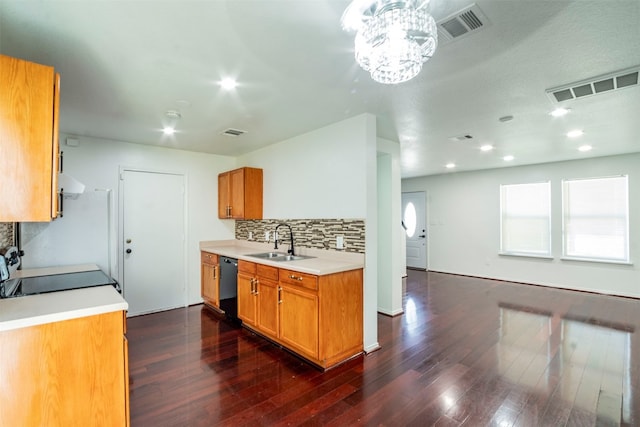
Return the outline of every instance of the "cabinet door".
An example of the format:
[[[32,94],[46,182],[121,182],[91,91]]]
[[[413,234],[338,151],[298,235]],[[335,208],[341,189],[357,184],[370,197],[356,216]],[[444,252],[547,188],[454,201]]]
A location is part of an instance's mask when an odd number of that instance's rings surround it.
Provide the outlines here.
[[[58,116],[57,103],[58,91],[57,78],[53,68],[5,56],[0,54],[0,133],[0,169],[3,173],[3,181],[13,185],[4,185],[0,191],[0,222],[49,221],[57,215],[57,164],[58,160],[57,143]]]
[[[238,273],[237,288],[238,317],[244,322],[250,325],[257,326],[257,300],[254,289],[254,277],[246,274]]]
[[[228,172],[226,173],[218,174],[218,214],[219,218],[229,218],[230,214],[230,198],[231,200],[230,191],[230,176]]]
[[[244,217],[245,198],[244,169],[237,169],[229,172],[230,190],[231,217],[235,219],[243,219]]]
[[[258,327],[262,332],[275,338],[278,333],[278,282],[270,281],[259,277],[257,298],[258,300]]]
[[[219,285],[218,266],[203,263],[201,273],[202,287],[201,291],[203,299],[210,304],[214,305],[215,307],[219,307]]]
[[[280,340],[292,349],[303,354],[314,358],[318,358],[318,298],[316,293],[306,291],[287,286],[283,286],[281,282],[279,289],[280,289],[279,313],[279,336]]]

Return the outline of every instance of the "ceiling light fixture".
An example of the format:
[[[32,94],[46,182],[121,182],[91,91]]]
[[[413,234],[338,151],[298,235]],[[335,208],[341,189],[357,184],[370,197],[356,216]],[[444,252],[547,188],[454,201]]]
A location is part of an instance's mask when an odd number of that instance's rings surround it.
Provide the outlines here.
[[[481,151],[485,152],[493,150],[494,147],[492,145],[486,144],[488,145],[482,145],[480,148]]]
[[[446,168],[451,169],[456,167],[455,163],[449,163],[445,165]]]
[[[176,130],[175,129],[177,122],[181,117],[181,113],[176,110],[169,110],[165,112],[166,121],[165,119],[165,124],[163,128],[163,133],[166,135],[171,135],[175,134]]]
[[[503,160],[509,162],[507,161],[511,161],[514,160],[514,156],[512,155],[507,155],[503,157]]]
[[[554,117],[562,117],[569,113],[571,111],[569,108],[565,108],[559,107],[550,112],[549,114]]]
[[[576,138],[581,136],[584,134],[583,130],[572,130],[567,133],[566,136],[570,138]]]
[[[222,88],[226,90],[231,90],[236,88],[237,86],[237,82],[235,79],[231,78],[223,78],[219,83]]]
[[[432,57],[437,47],[437,27],[434,19],[427,11],[429,0],[353,0],[342,15],[342,25],[345,30],[355,30],[355,58],[359,65],[371,74],[372,79],[382,84],[398,84],[414,78],[421,70],[422,64]]]
[[[588,145],[583,145],[578,148],[578,150],[581,152],[587,152],[592,150],[592,146]]]

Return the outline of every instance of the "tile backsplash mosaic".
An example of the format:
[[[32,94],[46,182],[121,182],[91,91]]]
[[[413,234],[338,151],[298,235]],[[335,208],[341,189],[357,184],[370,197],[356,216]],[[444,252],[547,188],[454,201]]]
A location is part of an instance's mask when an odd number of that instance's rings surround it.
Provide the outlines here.
[[[344,242],[344,249],[338,251],[361,253],[365,253],[365,220],[357,219],[264,219],[262,220],[237,220],[235,226],[235,238],[239,240],[249,240],[261,242],[265,242],[265,232],[269,232],[270,237],[269,241],[273,243],[273,232],[278,224],[285,223],[292,227],[295,246],[318,249],[336,250],[336,240],[338,236],[343,236]],[[286,243],[289,238],[288,228],[280,227],[278,231],[279,239]],[[248,239],[251,231],[253,239]]]
[[[0,248],[4,248],[4,247],[13,245],[13,223],[0,223]]]

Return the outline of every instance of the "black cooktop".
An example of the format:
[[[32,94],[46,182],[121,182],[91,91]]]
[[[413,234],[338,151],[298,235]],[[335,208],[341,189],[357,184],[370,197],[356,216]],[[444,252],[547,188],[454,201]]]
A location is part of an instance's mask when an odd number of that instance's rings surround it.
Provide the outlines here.
[[[15,279],[14,283],[10,280],[4,283],[5,288],[4,297],[15,297],[75,289],[107,285],[112,285],[119,291],[118,283],[100,270],[89,271],[70,273]]]

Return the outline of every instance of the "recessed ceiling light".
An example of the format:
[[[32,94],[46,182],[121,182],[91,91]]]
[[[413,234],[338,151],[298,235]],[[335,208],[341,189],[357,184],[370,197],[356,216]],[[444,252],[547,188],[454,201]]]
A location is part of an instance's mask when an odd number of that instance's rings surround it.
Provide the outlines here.
[[[493,150],[494,147],[492,145],[486,144],[487,145],[482,145],[480,148],[481,151],[485,152]]]
[[[578,130],[573,130],[568,132],[566,135],[567,137],[572,138],[576,138],[581,136],[584,134],[583,130],[576,129]]]
[[[504,156],[503,159],[505,161],[510,161],[514,160],[514,156],[512,155],[506,155],[508,156]]]
[[[554,117],[560,117],[564,116],[570,112],[571,110],[568,108],[564,108],[561,107],[557,108],[549,113]]]
[[[578,150],[582,152],[587,152],[592,150],[592,146],[588,145],[583,145],[579,147]]]
[[[167,127],[163,128],[163,133],[166,135],[171,135],[175,134],[175,129],[171,127]]]
[[[449,163],[445,165],[446,168],[451,169],[456,167],[455,163]]]
[[[223,78],[219,83],[222,88],[226,90],[231,90],[236,88],[237,87],[237,83],[235,79],[231,78]]]

